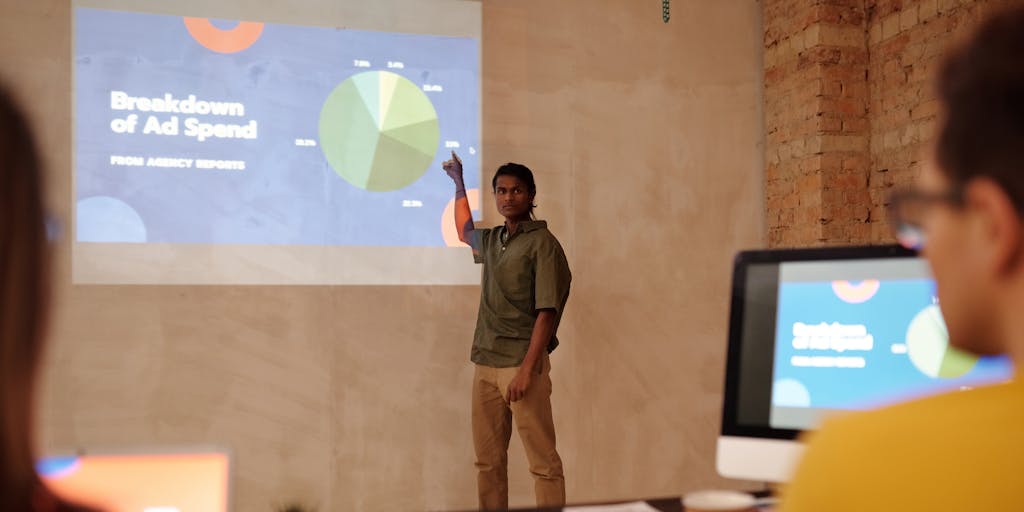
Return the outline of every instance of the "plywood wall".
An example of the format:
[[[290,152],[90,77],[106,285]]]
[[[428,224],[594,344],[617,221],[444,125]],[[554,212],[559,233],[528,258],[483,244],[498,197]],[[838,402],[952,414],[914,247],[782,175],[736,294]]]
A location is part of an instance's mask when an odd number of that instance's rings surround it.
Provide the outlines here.
[[[721,394],[730,263],[736,249],[760,246],[764,241],[761,5],[753,0],[694,0],[673,2],[672,23],[663,24],[656,0],[486,0],[483,10],[484,175],[505,161],[520,161],[537,171],[539,212],[566,247],[575,278],[553,371],[556,423],[571,501],[677,494],[700,487],[730,485],[714,475],[713,460]],[[270,510],[274,504],[299,499],[328,510],[393,510],[467,508],[476,505],[468,400],[472,369],[468,357],[477,304],[477,287],[245,287],[71,286],[69,280],[70,252],[60,246],[57,310],[39,410],[42,448],[221,443],[235,453],[235,510]],[[70,12],[67,0],[1,0],[0,72],[30,104],[48,161],[53,209],[67,218],[70,208]],[[518,440],[512,440],[512,505],[532,505],[532,487]],[[485,201],[487,220],[494,223],[493,202]]]

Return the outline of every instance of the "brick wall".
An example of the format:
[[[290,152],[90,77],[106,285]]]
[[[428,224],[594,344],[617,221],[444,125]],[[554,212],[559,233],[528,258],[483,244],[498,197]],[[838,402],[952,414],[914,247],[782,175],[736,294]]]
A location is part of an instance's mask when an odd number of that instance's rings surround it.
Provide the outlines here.
[[[867,0],[869,44],[869,80],[871,136],[870,151],[871,169],[870,178],[871,242],[889,242],[892,236],[885,221],[885,205],[891,188],[909,186],[920,173],[921,159],[933,136],[938,108],[933,89],[933,76],[947,47],[965,36],[984,14],[1006,2],[974,0]]]
[[[766,211],[769,245],[773,247],[891,242],[885,219],[885,202],[891,188],[911,184],[920,171],[920,157],[934,130],[937,108],[930,80],[945,48],[989,11],[1008,2],[996,0],[764,0],[766,155]]]
[[[866,157],[870,140],[868,110],[866,13],[863,0],[816,2],[808,0],[766,0],[765,4],[766,196],[769,244],[773,246],[812,245],[842,239],[866,241],[870,231],[865,221],[869,211],[864,206],[869,200],[866,188],[869,162]]]

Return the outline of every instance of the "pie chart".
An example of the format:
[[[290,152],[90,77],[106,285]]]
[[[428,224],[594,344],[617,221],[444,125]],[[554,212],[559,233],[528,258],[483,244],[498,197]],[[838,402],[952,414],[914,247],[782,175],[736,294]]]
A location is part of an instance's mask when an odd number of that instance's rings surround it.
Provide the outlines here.
[[[383,192],[401,189],[417,181],[433,162],[441,140],[436,110],[425,94],[411,81],[395,73],[384,71],[369,71],[356,74],[341,82],[328,96],[320,112],[319,125],[319,144],[329,164],[338,175],[352,185],[368,191]]]
[[[978,358],[949,346],[949,335],[938,305],[931,305],[919,312],[911,322],[908,328],[906,338],[907,351],[911,361],[918,370],[932,378],[953,378],[962,376],[974,368]]]

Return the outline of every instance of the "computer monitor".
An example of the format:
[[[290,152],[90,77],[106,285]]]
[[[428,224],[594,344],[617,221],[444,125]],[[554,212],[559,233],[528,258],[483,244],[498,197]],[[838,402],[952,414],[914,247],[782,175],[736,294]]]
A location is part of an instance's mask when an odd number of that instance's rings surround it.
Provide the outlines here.
[[[230,485],[230,456],[226,451],[214,448],[133,450],[131,453],[116,451],[79,452],[73,455],[58,455],[45,457],[37,462],[37,471],[47,486],[58,495],[75,502],[93,506],[109,512],[187,512],[196,511],[225,512],[229,511]]]
[[[1011,378],[1012,368],[1007,357],[975,357],[949,347],[947,329],[942,318],[934,282],[925,261],[912,252],[895,246],[742,251],[734,263],[724,401],[716,461],[719,474],[730,478],[775,482],[787,481],[803,449],[796,438],[803,431],[815,428],[824,417],[845,411],[869,409],[934,394],[1005,381]]]

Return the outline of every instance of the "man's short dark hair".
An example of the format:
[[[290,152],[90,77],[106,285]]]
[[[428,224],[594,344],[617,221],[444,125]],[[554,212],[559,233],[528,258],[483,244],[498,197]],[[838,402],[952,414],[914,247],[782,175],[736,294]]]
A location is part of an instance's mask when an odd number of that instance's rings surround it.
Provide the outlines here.
[[[492,190],[495,190],[498,177],[504,175],[515,177],[527,185],[528,192],[531,194],[536,194],[536,185],[532,171],[524,165],[510,162],[499,167],[492,180]]]
[[[1024,212],[1024,4],[997,14],[986,20],[965,43],[952,50],[943,63],[937,78],[937,91],[944,110],[937,137],[936,157],[938,165],[954,186],[961,187],[973,178],[986,177],[995,181],[1005,190],[1019,212]]]

